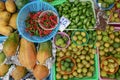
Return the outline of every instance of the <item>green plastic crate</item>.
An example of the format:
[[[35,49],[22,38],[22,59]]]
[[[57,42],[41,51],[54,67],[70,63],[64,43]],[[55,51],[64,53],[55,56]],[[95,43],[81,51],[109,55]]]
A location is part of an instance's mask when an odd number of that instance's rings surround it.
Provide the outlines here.
[[[95,62],[95,66],[94,64],[95,68],[94,75],[93,76],[88,78],[89,77],[79,78],[72,78],[68,80],[98,80],[99,76],[98,63],[98,56],[99,55],[95,54],[95,59],[94,57]],[[52,75],[52,80],[56,80],[56,68],[54,63],[52,70],[52,71],[51,75],[52,73],[51,77]],[[62,78],[61,80],[63,80]]]
[[[66,0],[56,0],[52,2],[49,3],[54,6],[56,5],[63,4],[61,3],[66,2]],[[46,0],[42,0],[40,1],[44,1]]]

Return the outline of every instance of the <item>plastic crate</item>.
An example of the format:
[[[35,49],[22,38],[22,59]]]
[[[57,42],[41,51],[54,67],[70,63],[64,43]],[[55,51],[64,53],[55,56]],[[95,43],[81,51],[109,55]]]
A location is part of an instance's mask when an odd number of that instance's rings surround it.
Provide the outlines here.
[[[94,75],[92,77],[88,78],[89,77],[79,78],[72,78],[67,80],[98,80],[99,75],[98,64],[98,54],[95,54],[95,59],[94,57],[95,62],[94,66],[95,68]],[[57,80],[56,77],[56,70],[55,63],[52,68],[51,75],[51,80]],[[62,80],[64,79],[59,79]]]
[[[54,0],[53,2],[49,2],[50,4],[54,6],[57,5],[61,4],[67,0]],[[46,0],[42,0],[40,1],[44,1]]]
[[[57,32],[59,28],[59,22],[57,26],[53,31],[52,29],[52,32],[48,35],[43,37],[35,36],[30,36],[30,34],[29,33],[25,31],[26,26],[25,23],[26,18],[30,12],[35,11],[39,11],[50,10],[54,11],[57,15],[59,18],[59,16],[55,8],[51,5],[45,2],[36,0],[36,1],[31,2],[27,4],[19,11],[17,19],[17,24],[18,30],[20,34],[21,36],[22,34],[22,38],[23,37],[29,41],[33,42],[38,43],[44,42],[51,39],[53,37],[54,37]]]

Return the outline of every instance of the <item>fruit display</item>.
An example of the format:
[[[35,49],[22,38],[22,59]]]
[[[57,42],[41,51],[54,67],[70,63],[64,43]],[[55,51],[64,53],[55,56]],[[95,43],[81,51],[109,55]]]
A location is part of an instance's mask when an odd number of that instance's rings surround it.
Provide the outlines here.
[[[96,15],[95,17],[94,9],[92,5],[93,5],[92,1],[88,0],[89,1],[83,1],[85,0],[82,1],[76,0],[72,2],[70,2],[69,0],[59,6],[56,6],[57,9],[60,15],[60,16],[64,16],[64,17],[69,19],[71,22],[71,23],[68,27],[68,29],[93,29],[95,25],[96,21],[95,20]]]
[[[54,38],[54,42],[56,47],[62,49],[63,48],[67,48],[68,47],[70,43],[70,39],[68,35],[66,33],[62,32],[58,32]]]
[[[120,23],[120,0],[38,0],[1,0],[0,3],[0,80],[120,80]],[[101,2],[101,7],[97,5]],[[23,24],[20,27],[19,24]],[[23,13],[21,17],[21,13]]]
[[[84,79],[84,77],[87,77],[88,79],[93,76],[95,75],[94,72],[95,70],[96,72],[96,67],[94,66],[98,66],[95,63],[95,55],[96,51],[95,47],[94,49],[92,45],[88,46],[79,46],[75,45],[72,41],[70,45],[68,48],[67,48],[60,50],[62,49],[57,49],[56,55],[57,59],[56,57],[56,64],[55,66],[56,70],[55,68],[56,74],[56,78],[57,80],[62,79],[66,80],[71,79],[76,79],[74,78],[80,79]],[[71,67],[71,62],[69,64],[69,60],[70,61],[72,61],[70,60],[75,61],[74,64],[75,66],[76,64],[75,71],[74,69],[72,73],[66,71],[71,71],[70,68],[71,68],[70,65]],[[68,34],[70,34],[73,32],[68,32]],[[68,57],[64,57],[66,56],[70,56]],[[61,63],[61,67],[59,66]],[[69,68],[67,67],[68,65],[69,67]],[[71,59],[72,58],[73,58],[73,60]],[[71,57],[70,59],[69,57],[70,57]],[[64,59],[64,63],[63,61]]]
[[[75,44],[78,45],[83,45],[87,44],[89,37],[88,39],[88,35],[86,31],[82,30],[76,30],[78,31],[74,31],[72,35],[72,39]]]
[[[115,23],[113,22],[120,23],[120,19],[119,10],[117,10],[113,12],[110,16],[109,22]]]
[[[0,28],[0,34],[5,36],[9,36],[13,31],[15,29],[17,29],[16,23],[17,13],[16,5],[14,1],[15,0],[7,0],[6,2],[0,1],[0,12],[1,10],[0,15],[0,26],[1,30]]]
[[[114,58],[110,56],[111,57],[107,57],[104,59],[103,60],[101,63],[101,67],[105,72],[106,70],[107,74],[113,74],[117,72],[119,68],[119,65],[115,58]]]
[[[117,69],[117,64],[118,66],[120,58],[119,56],[120,54],[119,53],[119,49],[120,45],[119,47],[120,42],[119,37],[120,33],[119,35],[119,31],[114,31],[114,27],[113,26],[109,26],[109,24],[106,28],[106,31],[102,31],[98,30],[97,33],[98,39],[96,43],[96,46],[99,47],[100,62],[100,65],[108,63],[106,64],[108,65],[105,67],[101,66],[101,73],[100,71],[101,77],[106,78],[118,78],[119,73],[118,72],[119,70],[116,70],[116,71],[115,73],[111,74],[109,73],[111,72],[108,73],[105,71],[111,69],[111,71],[114,70],[114,68],[113,70],[114,66],[115,63],[116,68],[115,69],[116,69]],[[109,57],[110,56],[114,57],[116,62],[112,63],[108,64],[109,63],[107,59],[107,62],[105,61],[106,57]],[[113,59],[112,61],[114,61]],[[109,67],[110,65],[110,69]]]
[[[88,35],[89,35],[89,39],[88,44],[90,45],[94,45],[96,43],[97,39],[97,34],[95,30],[91,30],[93,31],[87,31]]]

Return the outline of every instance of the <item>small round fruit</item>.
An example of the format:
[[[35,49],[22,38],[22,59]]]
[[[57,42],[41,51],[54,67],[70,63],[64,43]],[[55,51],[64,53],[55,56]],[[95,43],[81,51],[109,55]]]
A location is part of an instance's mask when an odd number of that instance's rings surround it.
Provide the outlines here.
[[[109,43],[105,43],[104,45],[105,47],[109,47],[111,45]]]
[[[73,38],[74,42],[75,41],[77,40],[77,36],[74,35]]]
[[[61,79],[62,77],[60,73],[57,73],[56,75],[56,79]]]
[[[100,42],[96,42],[95,46],[96,44],[96,47],[100,47],[101,43],[100,45]]]
[[[92,77],[92,72],[87,72],[87,77]]]
[[[84,38],[86,35],[86,33],[85,32],[81,32],[81,34]]]
[[[68,75],[63,75],[63,79],[67,80],[68,79]]]
[[[86,38],[83,38],[82,42],[84,43],[88,40]]]

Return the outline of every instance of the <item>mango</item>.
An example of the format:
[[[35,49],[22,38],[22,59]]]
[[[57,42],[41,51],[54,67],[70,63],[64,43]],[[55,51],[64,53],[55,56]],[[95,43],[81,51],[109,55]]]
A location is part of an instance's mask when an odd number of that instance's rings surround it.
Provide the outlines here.
[[[19,35],[16,33],[11,33],[8,37],[6,41],[4,42],[3,47],[3,51],[7,57],[11,57],[11,56],[15,55],[19,42]]]
[[[36,63],[36,51],[34,43],[30,42],[23,38],[22,38],[20,42],[20,48],[18,56],[19,60],[21,64],[22,65],[28,69],[32,70],[34,67]]]
[[[52,56],[52,45],[51,41],[46,41],[48,42],[44,42],[39,44],[40,46],[37,53],[37,60],[41,63],[39,64],[44,64],[46,60]]]

